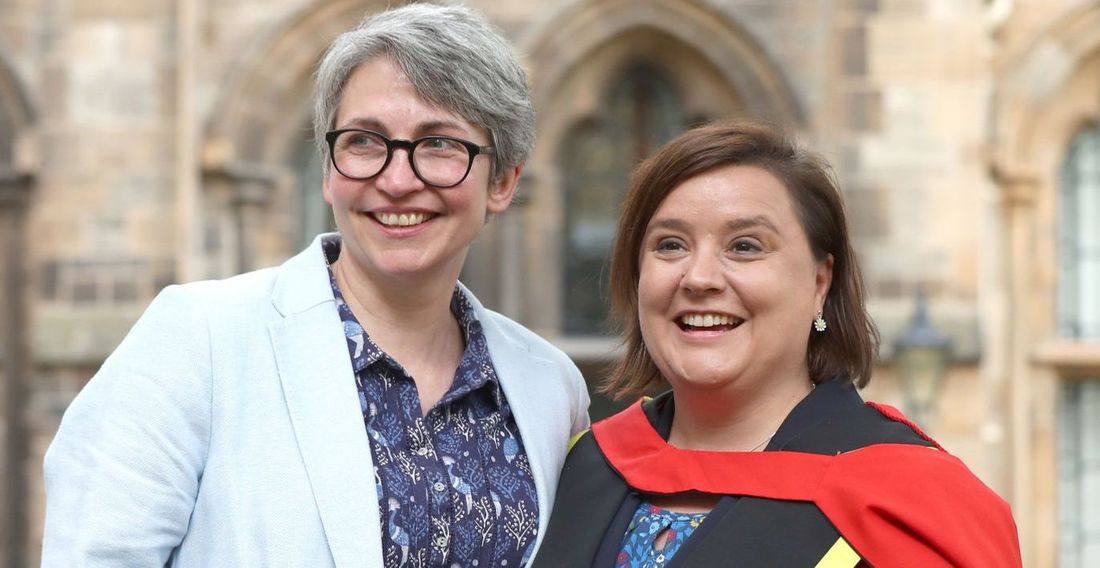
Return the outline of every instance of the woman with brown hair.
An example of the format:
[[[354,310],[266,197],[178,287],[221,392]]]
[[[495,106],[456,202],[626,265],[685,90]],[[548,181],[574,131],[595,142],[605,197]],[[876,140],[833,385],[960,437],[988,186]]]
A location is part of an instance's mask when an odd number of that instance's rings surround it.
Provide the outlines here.
[[[701,127],[682,135],[637,169],[622,210],[611,270],[612,312],[625,335],[626,351],[604,388],[616,398],[633,397],[668,386],[672,389],[597,424],[574,444],[563,471],[548,532],[534,567],[785,566],[1020,566],[1018,538],[1008,505],[970,473],[967,468],[892,408],[863,402],[855,389],[869,380],[878,345],[877,331],[865,309],[861,274],[848,235],[842,198],[825,162],[767,126],[734,122]]]

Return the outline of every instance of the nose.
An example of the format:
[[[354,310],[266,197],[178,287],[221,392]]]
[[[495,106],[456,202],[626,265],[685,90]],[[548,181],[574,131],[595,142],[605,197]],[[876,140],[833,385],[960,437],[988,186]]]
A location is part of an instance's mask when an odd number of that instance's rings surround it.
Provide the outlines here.
[[[379,191],[396,198],[424,189],[426,184],[417,176],[412,168],[409,150],[402,148],[394,148],[390,161],[374,179],[375,185]]]
[[[686,259],[682,269],[681,287],[690,292],[697,293],[720,291],[724,288],[726,282],[723,276],[723,270],[722,261],[717,254],[700,251]]]

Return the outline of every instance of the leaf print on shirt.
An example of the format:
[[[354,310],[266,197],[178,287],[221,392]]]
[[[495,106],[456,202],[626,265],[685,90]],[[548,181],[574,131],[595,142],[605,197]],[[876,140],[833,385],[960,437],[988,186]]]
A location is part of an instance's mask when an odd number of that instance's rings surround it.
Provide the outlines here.
[[[435,451],[432,442],[432,437],[426,428],[423,420],[417,417],[406,431],[408,438],[408,445],[416,455],[424,457],[435,457]]]
[[[520,481],[508,467],[491,466],[489,470],[488,475],[491,482],[510,500],[513,500],[515,491],[519,489],[521,485]]]
[[[422,474],[421,470],[415,465],[406,453],[402,452],[398,452],[396,455],[398,467],[401,472],[413,483],[418,483]]]
[[[494,413],[483,419],[478,421],[479,427],[483,434],[483,440],[493,445],[490,449],[499,448],[506,434],[501,425],[502,418],[499,413]]]
[[[496,516],[494,512],[494,502],[489,498],[481,498],[476,500],[473,509],[475,520],[474,524],[481,536],[480,546],[484,546],[491,538]]]
[[[534,515],[526,509],[525,503],[520,502],[516,507],[508,506],[506,508],[508,519],[504,526],[505,533],[515,541],[517,551],[524,541],[524,537],[534,533],[536,520]]]
[[[461,419],[454,422],[454,429],[457,434],[461,436],[464,441],[469,441],[474,435],[473,429],[470,425],[470,421]]]
[[[516,468],[529,476],[531,475],[531,471],[529,459],[527,453],[520,453],[513,463]]]
[[[486,484],[485,470],[482,465],[471,459],[458,459],[454,465],[455,471],[472,486],[480,486]]]

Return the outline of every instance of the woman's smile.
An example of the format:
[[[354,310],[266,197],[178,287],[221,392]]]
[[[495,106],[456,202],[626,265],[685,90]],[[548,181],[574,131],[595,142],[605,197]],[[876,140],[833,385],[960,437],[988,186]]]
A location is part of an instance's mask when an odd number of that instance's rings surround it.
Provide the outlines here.
[[[753,166],[728,166],[692,177],[670,192],[655,212],[646,229],[641,252],[638,290],[639,322],[646,347],[658,368],[675,389],[711,389],[728,385],[754,389],[770,388],[785,380],[800,388],[809,382],[805,356],[812,320],[829,286],[830,263],[815,260],[784,184],[767,170]]]

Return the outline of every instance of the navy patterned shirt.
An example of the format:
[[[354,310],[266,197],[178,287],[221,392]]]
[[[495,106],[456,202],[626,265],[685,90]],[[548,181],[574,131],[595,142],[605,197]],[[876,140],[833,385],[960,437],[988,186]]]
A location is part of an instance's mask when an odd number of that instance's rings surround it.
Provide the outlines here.
[[[383,555],[386,567],[520,567],[530,559],[538,527],[538,508],[535,487],[526,453],[513,416],[496,377],[482,328],[469,302],[456,286],[450,306],[464,334],[466,346],[449,391],[423,416],[416,384],[403,367],[375,344],[346,305],[330,267],[330,281],[346,335],[374,465],[374,475],[381,518]],[[339,256],[340,240],[330,239],[324,243],[325,255],[330,264]]]

